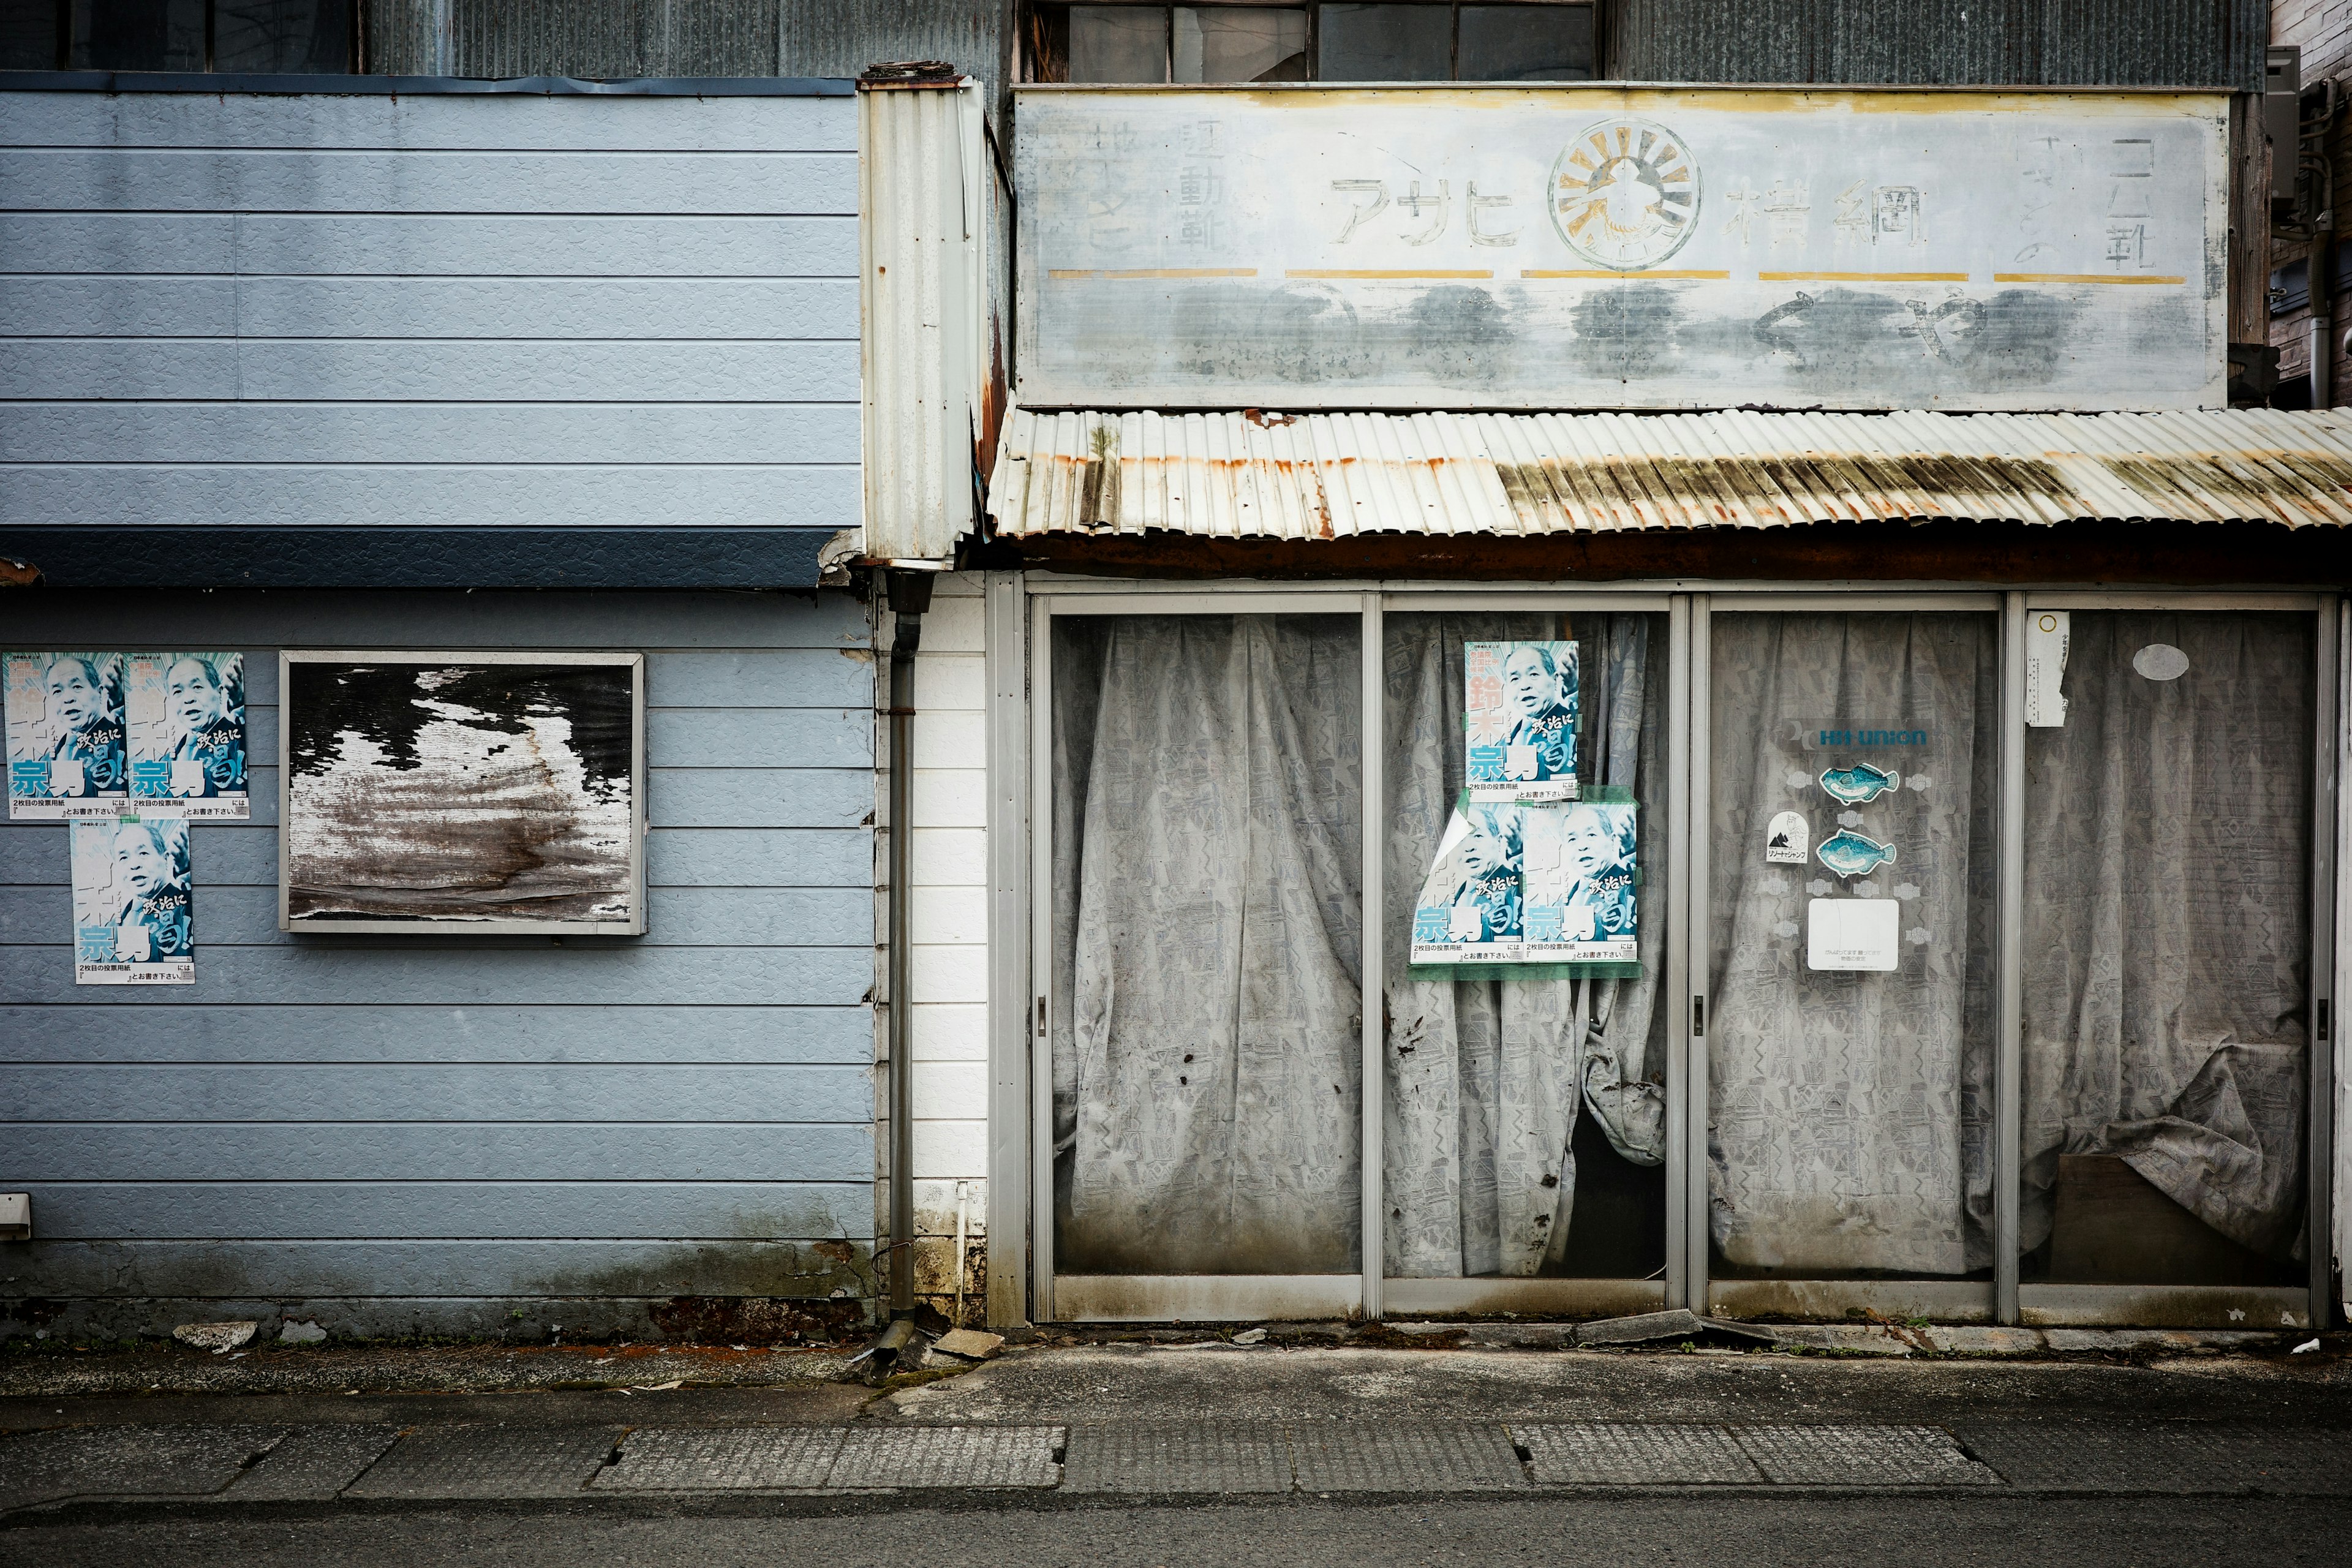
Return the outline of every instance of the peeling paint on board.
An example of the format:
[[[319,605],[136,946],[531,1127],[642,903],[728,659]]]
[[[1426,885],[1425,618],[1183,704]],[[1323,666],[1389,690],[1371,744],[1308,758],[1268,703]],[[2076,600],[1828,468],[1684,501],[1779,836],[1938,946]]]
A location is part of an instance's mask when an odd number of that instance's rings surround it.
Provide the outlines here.
[[[450,655],[289,655],[284,685],[288,793],[284,833],[285,922],[289,930],[399,921],[383,929],[417,929],[415,922],[456,922],[464,929],[562,927],[609,931],[643,930],[637,777],[641,662],[634,656],[523,662]]]
[[[1330,409],[1722,408],[2160,410],[2225,405],[2226,94],[1578,87],[1137,89],[1024,88],[1017,121],[1022,406],[1223,408],[1260,402]]]

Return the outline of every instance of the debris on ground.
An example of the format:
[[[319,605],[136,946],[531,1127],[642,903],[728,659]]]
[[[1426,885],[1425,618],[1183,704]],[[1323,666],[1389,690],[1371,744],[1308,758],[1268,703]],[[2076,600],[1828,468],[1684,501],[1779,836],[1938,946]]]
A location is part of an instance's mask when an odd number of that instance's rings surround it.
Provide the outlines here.
[[[970,1361],[987,1360],[997,1354],[1004,1342],[1003,1335],[958,1327],[940,1336],[931,1347],[934,1351]]]
[[[1578,1324],[1574,1343],[1580,1345],[1638,1345],[1702,1340],[1710,1335],[1769,1345],[1778,1342],[1772,1331],[1751,1325],[1700,1316],[1685,1308],[1664,1310]]]
[[[181,1324],[173,1329],[173,1337],[181,1342],[218,1354],[236,1350],[253,1338],[259,1325],[256,1320],[221,1322]]]

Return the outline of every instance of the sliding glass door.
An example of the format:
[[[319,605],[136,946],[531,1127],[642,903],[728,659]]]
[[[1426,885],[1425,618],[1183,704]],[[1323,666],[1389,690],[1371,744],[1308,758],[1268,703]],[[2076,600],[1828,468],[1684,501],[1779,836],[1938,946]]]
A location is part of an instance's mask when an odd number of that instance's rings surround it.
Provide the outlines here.
[[[1033,1310],[1043,1321],[1611,1315],[1678,1305],[1734,1316],[2303,1325],[2328,1289],[2327,1166],[2338,701],[2336,605],[2317,595],[1570,591],[1222,585],[1213,592],[1051,584],[1030,593],[1028,834]]]

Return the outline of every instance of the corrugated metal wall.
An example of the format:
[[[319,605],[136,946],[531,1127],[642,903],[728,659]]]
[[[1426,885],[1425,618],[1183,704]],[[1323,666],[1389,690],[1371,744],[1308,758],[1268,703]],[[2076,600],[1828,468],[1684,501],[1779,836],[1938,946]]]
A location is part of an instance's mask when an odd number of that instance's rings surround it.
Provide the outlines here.
[[[999,89],[1009,0],[904,0],[886,5],[846,0],[373,0],[367,15],[368,69],[374,74],[435,74],[491,79],[545,74],[600,79],[647,77],[743,76],[854,77],[877,61],[941,58]],[[446,11],[449,22],[446,46],[436,38],[436,17]]]
[[[2263,0],[1616,0],[1608,21],[1609,74],[1621,79],[1674,81],[2041,85],[2153,85],[2261,90],[2269,18]]]

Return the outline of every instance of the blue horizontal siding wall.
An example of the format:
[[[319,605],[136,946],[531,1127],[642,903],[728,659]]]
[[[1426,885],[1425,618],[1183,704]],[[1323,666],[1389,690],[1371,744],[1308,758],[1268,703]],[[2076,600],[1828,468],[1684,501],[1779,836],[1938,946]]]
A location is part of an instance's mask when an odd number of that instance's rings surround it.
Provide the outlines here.
[[[247,654],[256,820],[193,827],[198,981],[182,989],[73,986],[66,827],[0,823],[0,1189],[32,1192],[38,1241],[0,1251],[0,1333],[157,1331],[195,1315],[304,1319],[346,1333],[595,1331],[655,1335],[671,1298],[824,1298],[836,1318],[870,1297],[873,1232],[873,663],[863,606],[838,595],[28,592],[0,597],[7,647],[236,647]],[[622,649],[647,654],[650,929],[642,940],[287,935],[276,927],[277,651],[285,647]]]
[[[717,98],[0,90],[0,531],[40,538],[61,527],[373,528],[641,529],[839,531],[859,521],[856,105],[844,95]]]

